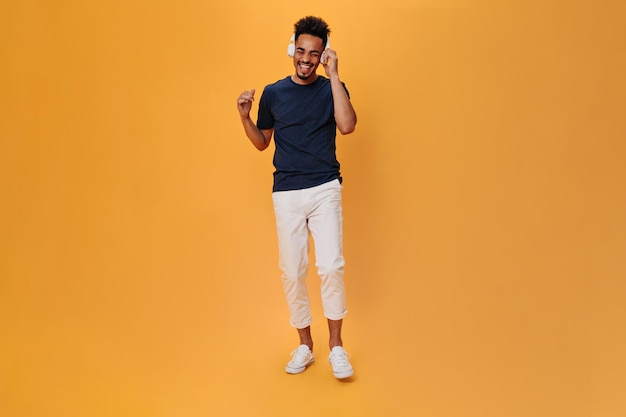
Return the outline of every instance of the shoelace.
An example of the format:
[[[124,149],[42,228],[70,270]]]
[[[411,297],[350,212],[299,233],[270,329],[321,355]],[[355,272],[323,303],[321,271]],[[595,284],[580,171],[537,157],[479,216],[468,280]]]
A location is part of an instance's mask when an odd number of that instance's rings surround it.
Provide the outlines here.
[[[349,363],[349,356],[350,355],[345,352],[340,352],[342,353],[335,353],[331,354],[329,359],[330,359],[331,364],[335,367],[347,367]]]
[[[297,349],[291,352],[292,360],[298,362],[302,362],[306,361],[308,354],[308,352],[303,349],[301,349],[303,350]]]

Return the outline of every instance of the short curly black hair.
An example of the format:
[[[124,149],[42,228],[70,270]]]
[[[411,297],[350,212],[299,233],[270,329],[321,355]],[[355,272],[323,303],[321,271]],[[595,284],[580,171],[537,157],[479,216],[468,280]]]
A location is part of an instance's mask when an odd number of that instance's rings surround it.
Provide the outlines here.
[[[328,37],[331,31],[327,23],[322,19],[318,17],[308,16],[301,19],[294,24],[295,34],[296,41],[300,35],[303,34],[313,35],[322,39],[324,47],[326,47],[328,41]]]

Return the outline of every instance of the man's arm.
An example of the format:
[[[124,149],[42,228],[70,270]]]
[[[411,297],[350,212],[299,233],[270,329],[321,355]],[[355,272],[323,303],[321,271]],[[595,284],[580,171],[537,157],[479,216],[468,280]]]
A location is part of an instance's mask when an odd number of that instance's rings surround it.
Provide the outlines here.
[[[247,136],[254,146],[260,151],[264,150],[269,146],[273,133],[273,129],[267,129],[261,130],[255,125],[250,116],[250,112],[254,99],[255,89],[243,92],[238,98],[237,105],[243,127]]]
[[[339,78],[338,71],[338,62],[336,54],[334,50],[328,49],[322,55],[321,62],[325,69],[330,81],[334,104],[334,115],[337,126],[341,134],[346,135],[351,133],[355,130],[357,119],[356,113],[344,88]]]

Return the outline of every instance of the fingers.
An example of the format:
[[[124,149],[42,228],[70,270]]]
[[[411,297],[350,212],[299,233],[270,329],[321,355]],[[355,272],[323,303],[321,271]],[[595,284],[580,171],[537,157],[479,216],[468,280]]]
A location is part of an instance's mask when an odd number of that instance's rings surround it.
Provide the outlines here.
[[[320,63],[324,66],[327,66],[329,62],[329,53],[330,49],[327,49],[323,51],[323,52],[320,59]]]
[[[241,104],[254,101],[254,99],[255,89],[252,89],[248,91],[245,91],[240,95],[238,99],[238,103]]]
[[[326,49],[322,54],[321,59],[320,57],[320,62],[325,68],[332,65],[332,64],[337,62],[337,58],[336,51],[335,51],[331,49]]]
[[[320,62],[323,66],[327,76],[332,76],[338,74],[338,59],[335,51],[331,49],[326,49],[323,53],[322,58],[321,56]]]
[[[245,91],[238,97],[237,102],[237,107],[241,117],[243,118],[248,117],[252,106],[252,102],[254,101],[255,89],[248,90],[250,91]]]
[[[255,89],[251,89],[251,90],[243,92],[238,98],[237,103],[237,107],[241,116],[246,117],[249,113],[251,109],[254,99]]]

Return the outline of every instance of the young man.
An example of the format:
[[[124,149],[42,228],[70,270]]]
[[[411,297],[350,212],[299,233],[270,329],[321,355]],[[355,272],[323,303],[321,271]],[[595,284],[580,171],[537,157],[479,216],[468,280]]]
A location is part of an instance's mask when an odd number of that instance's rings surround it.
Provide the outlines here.
[[[329,358],[335,377],[341,379],[353,376],[353,370],[343,346],[341,335],[342,322],[346,314],[344,283],[344,259],[342,253],[342,210],[340,165],[336,158],[336,129],[345,135],[353,132],[356,124],[356,116],[346,88],[339,78],[337,52],[327,47],[330,29],[322,19],[308,16],[295,23],[295,50],[293,56],[294,74],[265,87],[260,100],[257,125],[250,119],[250,112],[255,93],[254,89],[242,93],[238,98],[237,105],[246,135],[257,149],[262,151],[270,145],[271,137],[275,137],[273,202],[276,220],[279,248],[279,265],[282,272],[282,282],[290,313],[290,324],[298,330],[300,346],[292,352],[292,358],[286,367],[286,372],[292,374],[302,373],[314,360],[310,326],[312,319],[305,279],[307,275],[309,231],[314,239],[316,263],[321,281],[322,302],[329,329]],[[320,63],[325,68],[326,78],[315,73]]]

